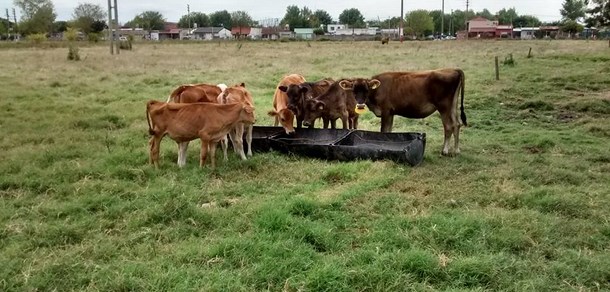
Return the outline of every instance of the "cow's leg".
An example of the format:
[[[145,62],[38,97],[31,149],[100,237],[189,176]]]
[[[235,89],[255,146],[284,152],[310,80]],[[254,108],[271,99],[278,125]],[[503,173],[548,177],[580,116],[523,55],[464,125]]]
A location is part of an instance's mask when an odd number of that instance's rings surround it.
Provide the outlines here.
[[[177,163],[179,167],[184,167],[186,163],[187,150],[188,148],[189,142],[179,142],[178,145],[178,159]]]
[[[228,156],[227,152],[228,144],[228,135],[221,140],[221,147],[223,152],[224,160],[224,161],[228,161]]]
[[[244,152],[243,141],[244,125],[245,124],[241,123],[237,125],[236,125],[234,129],[230,131],[230,135],[235,152],[240,156],[242,160],[247,160],[246,156]]]
[[[358,129],[358,124],[359,116],[355,116],[354,118],[353,116],[353,128],[351,129]]]
[[[326,129],[328,128],[330,122],[328,118],[324,118],[324,117],[322,118],[323,122],[323,128]]]
[[[252,157],[252,147],[251,149],[252,142],[253,125],[249,124],[245,127],[247,127],[247,134],[246,138],[248,145],[247,156]]]
[[[393,115],[389,114],[383,114],[381,118],[381,132],[385,133],[389,133],[392,131],[393,121]]]
[[[279,117],[276,115],[274,118],[274,126],[278,126],[279,124]]]
[[[351,125],[351,121],[349,120],[349,116],[346,110],[341,116],[342,126],[343,124],[343,129],[349,129],[348,121]]]
[[[445,156],[449,155],[449,147],[451,136],[452,135],[454,131],[454,127],[451,115],[448,111],[443,112],[445,113],[441,113],[441,117],[443,125],[444,133],[444,139],[443,148],[441,154]]]
[[[207,156],[208,149],[210,142],[209,140],[201,139],[201,145],[200,162],[200,166],[201,168],[204,167],[206,158]]]
[[[159,161],[160,144],[162,136],[158,136],[154,135],[149,139],[149,144],[150,148],[149,153],[149,162],[155,166],[157,169],[159,165]]]
[[[454,154],[457,155],[461,152],[459,148],[459,138],[461,125],[460,123],[456,121],[454,128],[453,126],[454,145]]]
[[[336,123],[337,119],[331,119],[330,122],[331,129],[336,129]]]
[[[218,142],[219,141],[211,141],[209,145],[209,155],[211,159],[211,168],[214,169],[216,165],[215,160],[215,154]]]
[[[301,129],[302,127],[303,118],[301,117],[296,116],[298,117],[296,117],[297,129]]]

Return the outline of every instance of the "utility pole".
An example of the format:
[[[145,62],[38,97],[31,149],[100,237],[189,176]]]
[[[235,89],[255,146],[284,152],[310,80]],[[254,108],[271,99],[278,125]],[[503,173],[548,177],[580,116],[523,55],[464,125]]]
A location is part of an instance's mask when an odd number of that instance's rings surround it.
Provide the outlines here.
[[[118,35],[119,28],[118,15],[118,11],[117,0],[114,0],[114,5],[115,25]],[[120,43],[118,40],[116,43],[116,50],[117,54],[120,54]]]
[[[111,0],[108,0],[108,38],[110,42],[110,52],[112,56],[114,53],[114,29],[112,13],[112,5]]]
[[[452,37],[453,35],[453,10],[451,8],[450,22],[450,26],[449,33]]]
[[[187,15],[188,23],[189,33],[190,35],[191,26],[190,11],[190,6],[191,5],[187,4]]]
[[[441,21],[441,38],[444,34],[444,2],[446,1],[442,0]]]
[[[466,35],[466,39],[470,38],[469,37],[469,33],[468,20],[469,4],[469,0],[466,0],[466,8],[465,19]]]
[[[403,12],[404,6],[404,0],[401,0],[401,6],[400,23],[400,27],[399,32],[400,36],[400,40],[401,44],[403,41],[404,30],[403,32],[404,25],[404,16]]]
[[[6,16],[8,28],[7,26],[7,40],[11,39],[10,38],[10,34],[11,30],[10,21],[9,10],[10,9],[6,8]]]

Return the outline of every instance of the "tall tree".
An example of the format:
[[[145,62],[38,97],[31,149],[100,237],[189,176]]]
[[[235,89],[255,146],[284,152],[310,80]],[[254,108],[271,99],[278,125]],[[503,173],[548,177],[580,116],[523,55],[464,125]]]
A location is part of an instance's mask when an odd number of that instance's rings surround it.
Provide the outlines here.
[[[22,15],[21,23],[19,27],[22,33],[26,34],[37,33],[47,33],[52,31],[53,27],[53,22],[55,21],[56,15],[53,3],[49,0],[14,0],[14,4],[20,8]]]
[[[586,11],[590,15],[587,19],[586,22],[588,26],[606,26],[610,25],[610,0],[592,0],[591,3],[592,7]]]
[[[357,28],[364,27],[365,23],[364,18],[361,13],[357,8],[351,8],[349,9],[345,9],[339,16],[339,21],[344,24],[346,24],[353,28]]]
[[[393,17],[382,21],[380,25],[382,29],[385,29],[398,28],[400,24],[400,17]]]
[[[142,28],[147,31],[156,30],[163,30],[165,25],[165,20],[160,12],[156,11],[145,11],[138,15],[131,21],[126,24],[127,26],[134,27],[138,27]]]
[[[63,32],[67,30],[68,26],[68,22],[64,21],[55,21],[53,24],[53,31],[56,32]]]
[[[308,25],[308,20],[303,16],[302,11],[302,10],[298,8],[299,7],[295,5],[291,5],[287,7],[285,16],[284,17],[280,23],[282,24],[280,25],[289,25],[289,26],[291,30],[295,28],[303,27]]]
[[[484,9],[481,11],[476,13],[476,16],[480,16],[485,18],[489,20],[493,20],[497,17],[491,13],[488,9]]]
[[[411,30],[415,36],[420,37],[427,33],[431,33],[434,28],[434,23],[432,18],[427,10],[415,10],[407,13],[405,21],[405,26]]]
[[[537,17],[528,15],[521,15],[514,19],[513,22],[514,27],[536,27],[540,25],[542,23]]]
[[[433,31],[436,32],[441,32],[441,26],[444,25],[444,32],[447,33],[449,32],[451,21],[451,16],[450,14],[446,14],[442,15],[442,11],[440,10],[433,10],[435,11],[430,11],[429,14],[433,19],[434,24],[434,28]],[[444,22],[441,21],[444,16]]]
[[[569,20],[576,21],[580,19],[585,17],[585,8],[586,6],[583,0],[565,0],[560,11],[561,14],[564,20]]]
[[[317,23],[325,26],[325,27],[333,22],[333,20],[331,16],[327,11],[323,10],[316,10],[313,15],[317,20],[319,22]]]
[[[454,9],[453,14],[450,18],[450,23],[452,23],[454,28],[453,31],[455,32],[463,30],[467,29],[466,28],[466,21],[467,21],[475,17],[475,15],[473,11],[467,11],[469,12],[459,10],[455,10]]]
[[[231,13],[232,26],[245,27],[247,27],[254,26],[256,23],[249,14],[245,11],[235,11]]]
[[[518,15],[514,7],[509,9],[503,8],[497,12],[498,18],[500,24],[505,24],[507,25],[513,23],[514,19],[515,19],[519,16]]]
[[[183,28],[189,28],[189,26],[194,29],[196,23],[197,27],[205,27],[210,26],[210,20],[209,16],[201,12],[194,12],[190,13],[190,24],[189,21],[189,16],[187,15],[183,15],[180,19],[178,23],[178,27]]]
[[[233,25],[232,22],[231,14],[227,11],[225,10],[221,10],[223,11],[217,11],[211,14],[210,15],[210,25],[213,26],[222,26],[228,29],[231,29]]]
[[[73,14],[73,23],[75,27],[79,29],[84,33],[88,34],[94,30],[93,24],[97,21],[104,21],[106,17],[107,13],[100,5],[88,3],[82,3],[75,7]]]

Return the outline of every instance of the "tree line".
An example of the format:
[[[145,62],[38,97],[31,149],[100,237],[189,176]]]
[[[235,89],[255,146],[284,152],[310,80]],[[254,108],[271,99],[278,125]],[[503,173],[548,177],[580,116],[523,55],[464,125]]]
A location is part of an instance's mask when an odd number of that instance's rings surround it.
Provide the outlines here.
[[[46,34],[65,31],[69,27],[76,29],[88,35],[101,33],[107,26],[106,20],[107,12],[100,5],[88,3],[78,4],[74,9],[71,21],[56,21],[55,9],[52,0],[14,0],[14,4],[20,9],[22,16],[15,30],[24,35],[40,33]],[[439,10],[413,10],[404,15],[404,31],[406,35],[420,36],[433,33],[451,34],[466,28],[466,21],[477,16],[481,16],[491,20],[496,20],[501,24],[511,24],[515,27],[538,26],[543,23],[536,17],[529,15],[519,15],[514,8],[506,8],[493,13],[486,9],[478,12],[455,10],[450,13],[444,13]],[[337,23],[346,24],[350,27],[359,28],[370,26],[376,26],[382,28],[398,28],[402,18],[396,17],[382,20],[378,19],[366,21],[359,9],[355,8],[344,9],[336,21],[327,11],[320,9],[313,11],[307,7],[300,7],[290,4],[279,24],[292,28],[314,28],[320,33],[324,32],[328,24]],[[578,23],[583,20],[587,26],[606,26],[610,24],[610,0],[564,0],[561,11],[562,19],[546,25],[560,25],[564,31],[575,32],[582,30],[582,26]],[[178,27],[185,28],[220,26],[227,28],[253,26],[259,24],[245,11],[233,11],[222,10],[207,14],[200,12],[195,12],[182,16],[178,22]],[[144,11],[125,23],[124,26],[149,30],[163,30],[165,21],[164,15],[157,11]],[[11,24],[8,20],[0,20],[0,34],[6,34]]]

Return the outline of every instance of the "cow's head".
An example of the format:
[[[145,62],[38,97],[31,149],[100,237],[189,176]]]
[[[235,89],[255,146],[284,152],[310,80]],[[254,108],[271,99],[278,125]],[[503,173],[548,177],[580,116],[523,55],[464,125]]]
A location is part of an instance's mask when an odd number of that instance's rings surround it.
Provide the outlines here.
[[[294,118],[294,113],[290,110],[286,108],[279,111],[277,111],[273,110],[268,112],[268,115],[274,117],[279,120],[281,126],[283,127],[287,134],[291,134],[295,131],[294,128],[293,124]]]
[[[356,107],[359,109],[364,109],[366,103],[371,92],[377,89],[381,84],[380,80],[374,79],[370,79],[356,78],[358,79],[346,80],[342,80],[339,84],[342,89],[352,91],[357,103]]]
[[[307,127],[314,124],[315,120],[321,117],[324,111],[326,104],[322,101],[315,99],[309,99],[305,101],[304,108],[303,125]]]
[[[244,105],[242,106],[242,110],[240,113],[240,121],[247,123],[254,124],[256,121],[254,113],[254,107],[248,105]]]
[[[283,92],[285,92],[288,97],[288,107],[294,114],[299,115],[300,113],[300,108],[303,100],[307,99],[307,92],[309,91],[308,87],[300,85],[295,84],[291,84],[287,86],[279,86],[278,89]]]

